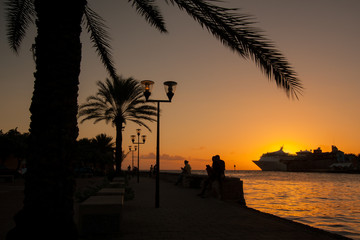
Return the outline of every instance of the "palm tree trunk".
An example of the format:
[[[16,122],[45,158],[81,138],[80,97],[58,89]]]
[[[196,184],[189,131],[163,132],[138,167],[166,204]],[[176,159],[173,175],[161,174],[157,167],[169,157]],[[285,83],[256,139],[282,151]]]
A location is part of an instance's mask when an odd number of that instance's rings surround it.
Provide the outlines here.
[[[122,123],[118,124],[116,124],[116,140],[115,155],[116,173],[116,175],[119,175],[121,171],[122,157]]]
[[[77,239],[76,228],[73,218],[73,196],[75,188],[75,181],[72,174],[71,167],[76,139],[78,135],[77,114],[78,77],[80,72],[81,50],[80,36],[81,30],[81,21],[86,0],[64,0],[60,1],[36,0],[34,2],[37,19],[36,23],[38,34],[35,40],[35,48],[36,66],[34,91],[30,109],[31,113],[30,136],[30,156],[27,163],[28,170],[25,183],[25,195],[23,208],[15,217],[16,227],[8,233],[8,239]]]

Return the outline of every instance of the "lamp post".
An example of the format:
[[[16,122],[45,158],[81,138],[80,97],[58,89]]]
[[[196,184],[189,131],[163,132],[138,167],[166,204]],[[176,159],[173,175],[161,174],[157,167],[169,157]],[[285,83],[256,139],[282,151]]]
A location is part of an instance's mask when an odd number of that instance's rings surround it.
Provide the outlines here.
[[[132,146],[129,146],[129,151],[133,152],[132,153],[132,171],[134,167],[134,151],[137,151],[137,146],[134,146],[134,149],[132,149]]]
[[[159,147],[160,139],[159,140],[160,132],[160,102],[171,102],[172,98],[173,98],[177,83],[173,81],[168,81],[164,82],[165,91],[167,95],[168,99],[169,100],[149,100],[150,94],[151,96],[151,91],[154,84],[154,81],[148,80],[142,80],[141,83],[144,89],[144,95],[146,99],[147,102],[156,102],[157,104],[157,133],[156,154],[156,172],[155,170],[156,178],[155,200],[155,208],[159,208],[159,191],[160,193],[159,186],[159,181],[160,161],[159,157],[160,155],[160,151]]]
[[[138,157],[137,168],[138,166],[137,175],[137,183],[139,183],[139,173],[140,169],[139,160],[139,156],[140,144],[145,144],[146,136],[147,135],[142,135],[142,142],[140,142],[140,137],[141,129],[136,129],[138,138],[138,142],[135,142],[135,135],[131,135],[131,139],[133,144],[138,144],[137,148],[138,152]]]

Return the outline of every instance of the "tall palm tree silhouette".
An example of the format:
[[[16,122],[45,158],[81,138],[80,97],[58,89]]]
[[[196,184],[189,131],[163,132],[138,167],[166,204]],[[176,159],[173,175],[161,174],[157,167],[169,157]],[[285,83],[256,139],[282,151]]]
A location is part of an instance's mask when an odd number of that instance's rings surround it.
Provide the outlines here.
[[[152,116],[156,116],[157,112],[157,108],[151,105],[145,104],[143,97],[143,91],[139,82],[132,78],[124,79],[121,77],[112,80],[106,79],[105,83],[98,81],[97,84],[99,89],[96,95],[87,98],[87,102],[79,106],[79,117],[83,117],[81,123],[87,120],[94,120],[94,124],[100,121],[104,121],[107,123],[111,122],[116,129],[116,149],[115,154],[116,170],[117,174],[121,170],[122,154],[122,130],[127,121],[131,121],[150,130],[150,128],[146,125],[144,121],[156,121]]]
[[[86,0],[64,0],[60,1],[36,0],[5,0],[7,15],[7,34],[10,47],[17,53],[30,23],[36,23],[37,34],[33,48],[36,70],[34,74],[35,79],[34,90],[30,110],[31,114],[30,133],[30,152],[27,164],[28,172],[25,183],[25,196],[23,209],[16,216],[16,228],[8,234],[8,239],[33,238],[44,238],[49,237],[63,239],[76,239],[76,229],[73,219],[73,205],[74,181],[70,167],[74,157],[74,148],[78,134],[77,118],[78,108],[77,102],[81,56],[81,44],[80,37],[83,22],[91,35],[91,39],[102,61],[112,78],[116,78],[116,70],[113,63],[108,36],[102,18],[90,9]],[[175,6],[186,12],[217,38],[225,45],[245,58],[252,59],[268,77],[284,90],[290,96],[297,97],[303,88],[293,69],[281,53],[273,47],[272,43],[260,34],[260,30],[253,28],[250,16],[238,14],[234,9],[225,8],[214,5],[212,0],[164,0],[167,4]],[[127,0],[147,21],[161,32],[166,32],[166,28],[161,14],[155,4],[156,0]]]

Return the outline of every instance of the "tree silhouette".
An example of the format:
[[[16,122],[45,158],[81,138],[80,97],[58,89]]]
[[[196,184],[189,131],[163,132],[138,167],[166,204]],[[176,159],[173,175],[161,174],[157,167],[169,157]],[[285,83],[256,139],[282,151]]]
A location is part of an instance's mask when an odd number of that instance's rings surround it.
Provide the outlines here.
[[[9,157],[13,157],[17,159],[17,165],[16,169],[11,169],[13,173],[18,171],[21,164],[28,156],[28,140],[29,134],[27,133],[23,133],[23,134],[18,131],[17,128],[13,128],[15,129],[10,129],[8,132],[4,133],[0,129],[0,169],[5,168],[6,168],[6,161],[7,161]]]
[[[77,175],[81,175],[81,170],[84,167],[92,168],[95,175],[103,176],[106,172],[106,167],[112,168],[114,164],[114,147],[113,138],[104,134],[99,134],[94,138],[90,139],[86,138],[83,138],[77,141],[77,156],[76,161],[74,164],[76,170],[80,171]]]
[[[125,79],[121,77],[112,80],[106,79],[105,83],[99,81],[97,84],[99,89],[96,95],[87,98],[87,102],[79,106],[79,117],[85,117],[80,121],[82,123],[87,120],[94,120],[94,124],[100,121],[104,121],[107,123],[111,122],[116,129],[116,149],[115,153],[116,171],[118,174],[121,170],[122,154],[122,131],[127,121],[131,121],[141,126],[146,127],[150,132],[150,128],[143,121],[156,121],[151,117],[157,115],[156,107],[146,104],[143,99],[143,90],[139,82],[132,78]]]
[[[110,52],[109,40],[102,18],[89,8],[86,0],[64,0],[60,1],[36,0],[5,0],[7,15],[7,29],[9,45],[17,53],[29,25],[35,22],[37,30],[33,51],[36,67],[34,89],[30,110],[31,114],[30,133],[30,150],[27,165],[28,169],[25,185],[25,196],[23,209],[15,216],[16,226],[8,235],[8,239],[34,238],[41,239],[50,237],[60,239],[76,239],[76,229],[73,219],[73,206],[74,180],[72,176],[71,162],[74,158],[74,150],[78,134],[77,117],[78,106],[77,102],[81,56],[81,47],[80,36],[83,22],[91,35],[91,39],[102,61],[112,78],[116,78],[116,73]],[[168,4],[176,6],[191,16],[225,45],[242,56],[254,60],[269,78],[286,91],[289,96],[297,97],[302,89],[301,83],[287,61],[259,31],[253,27],[249,16],[238,14],[235,10],[216,6],[212,0],[164,0]],[[162,32],[166,32],[165,24],[154,0],[127,0],[131,5],[152,25]]]

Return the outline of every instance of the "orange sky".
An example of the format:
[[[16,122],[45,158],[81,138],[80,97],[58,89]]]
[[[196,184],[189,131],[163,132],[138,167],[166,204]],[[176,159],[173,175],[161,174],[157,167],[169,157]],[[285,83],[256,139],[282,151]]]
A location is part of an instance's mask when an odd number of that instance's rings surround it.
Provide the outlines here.
[[[187,158],[194,169],[204,169],[213,155],[219,154],[226,163],[226,168],[241,170],[259,168],[250,160],[256,160],[265,152],[278,150],[283,144],[285,151],[309,150],[319,147],[329,152],[333,144],[346,153],[360,153],[358,137],[360,130],[360,92],[360,29],[357,25],[360,21],[360,0],[319,0],[315,1],[261,0],[226,1],[224,6],[242,8],[241,12],[252,14],[256,19],[256,24],[286,57],[294,68],[305,87],[304,93],[299,100],[291,100],[261,73],[254,63],[243,59],[226,48],[184,12],[159,2],[170,34],[160,34],[143,20],[126,1],[107,0],[101,1],[89,0],[90,6],[107,20],[112,41],[114,59],[119,73],[126,77],[132,76],[139,80],[148,79],[155,81],[153,99],[166,99],[162,83],[169,80],[179,82],[172,104],[162,103],[161,128],[161,169],[179,169]],[[6,40],[3,4],[1,6],[0,21],[2,25],[0,29],[0,99],[0,128],[4,131],[17,127],[22,132],[29,131],[29,107],[32,95],[34,66],[29,48],[34,41],[35,29],[30,29],[18,57],[10,51]],[[83,56],[80,80],[79,103],[83,103],[88,96],[96,92],[96,81],[103,80],[108,76],[90,43],[88,33],[83,32]],[[140,146],[141,169],[147,169],[155,162],[156,124],[151,124],[152,134],[143,128],[143,134],[148,136],[146,144]],[[93,137],[101,132],[113,136],[115,131],[110,124],[87,122],[79,125],[81,137]],[[136,125],[130,122],[123,133],[125,151],[131,143],[130,135],[135,134]],[[131,164],[131,154],[124,160],[124,166]]]

